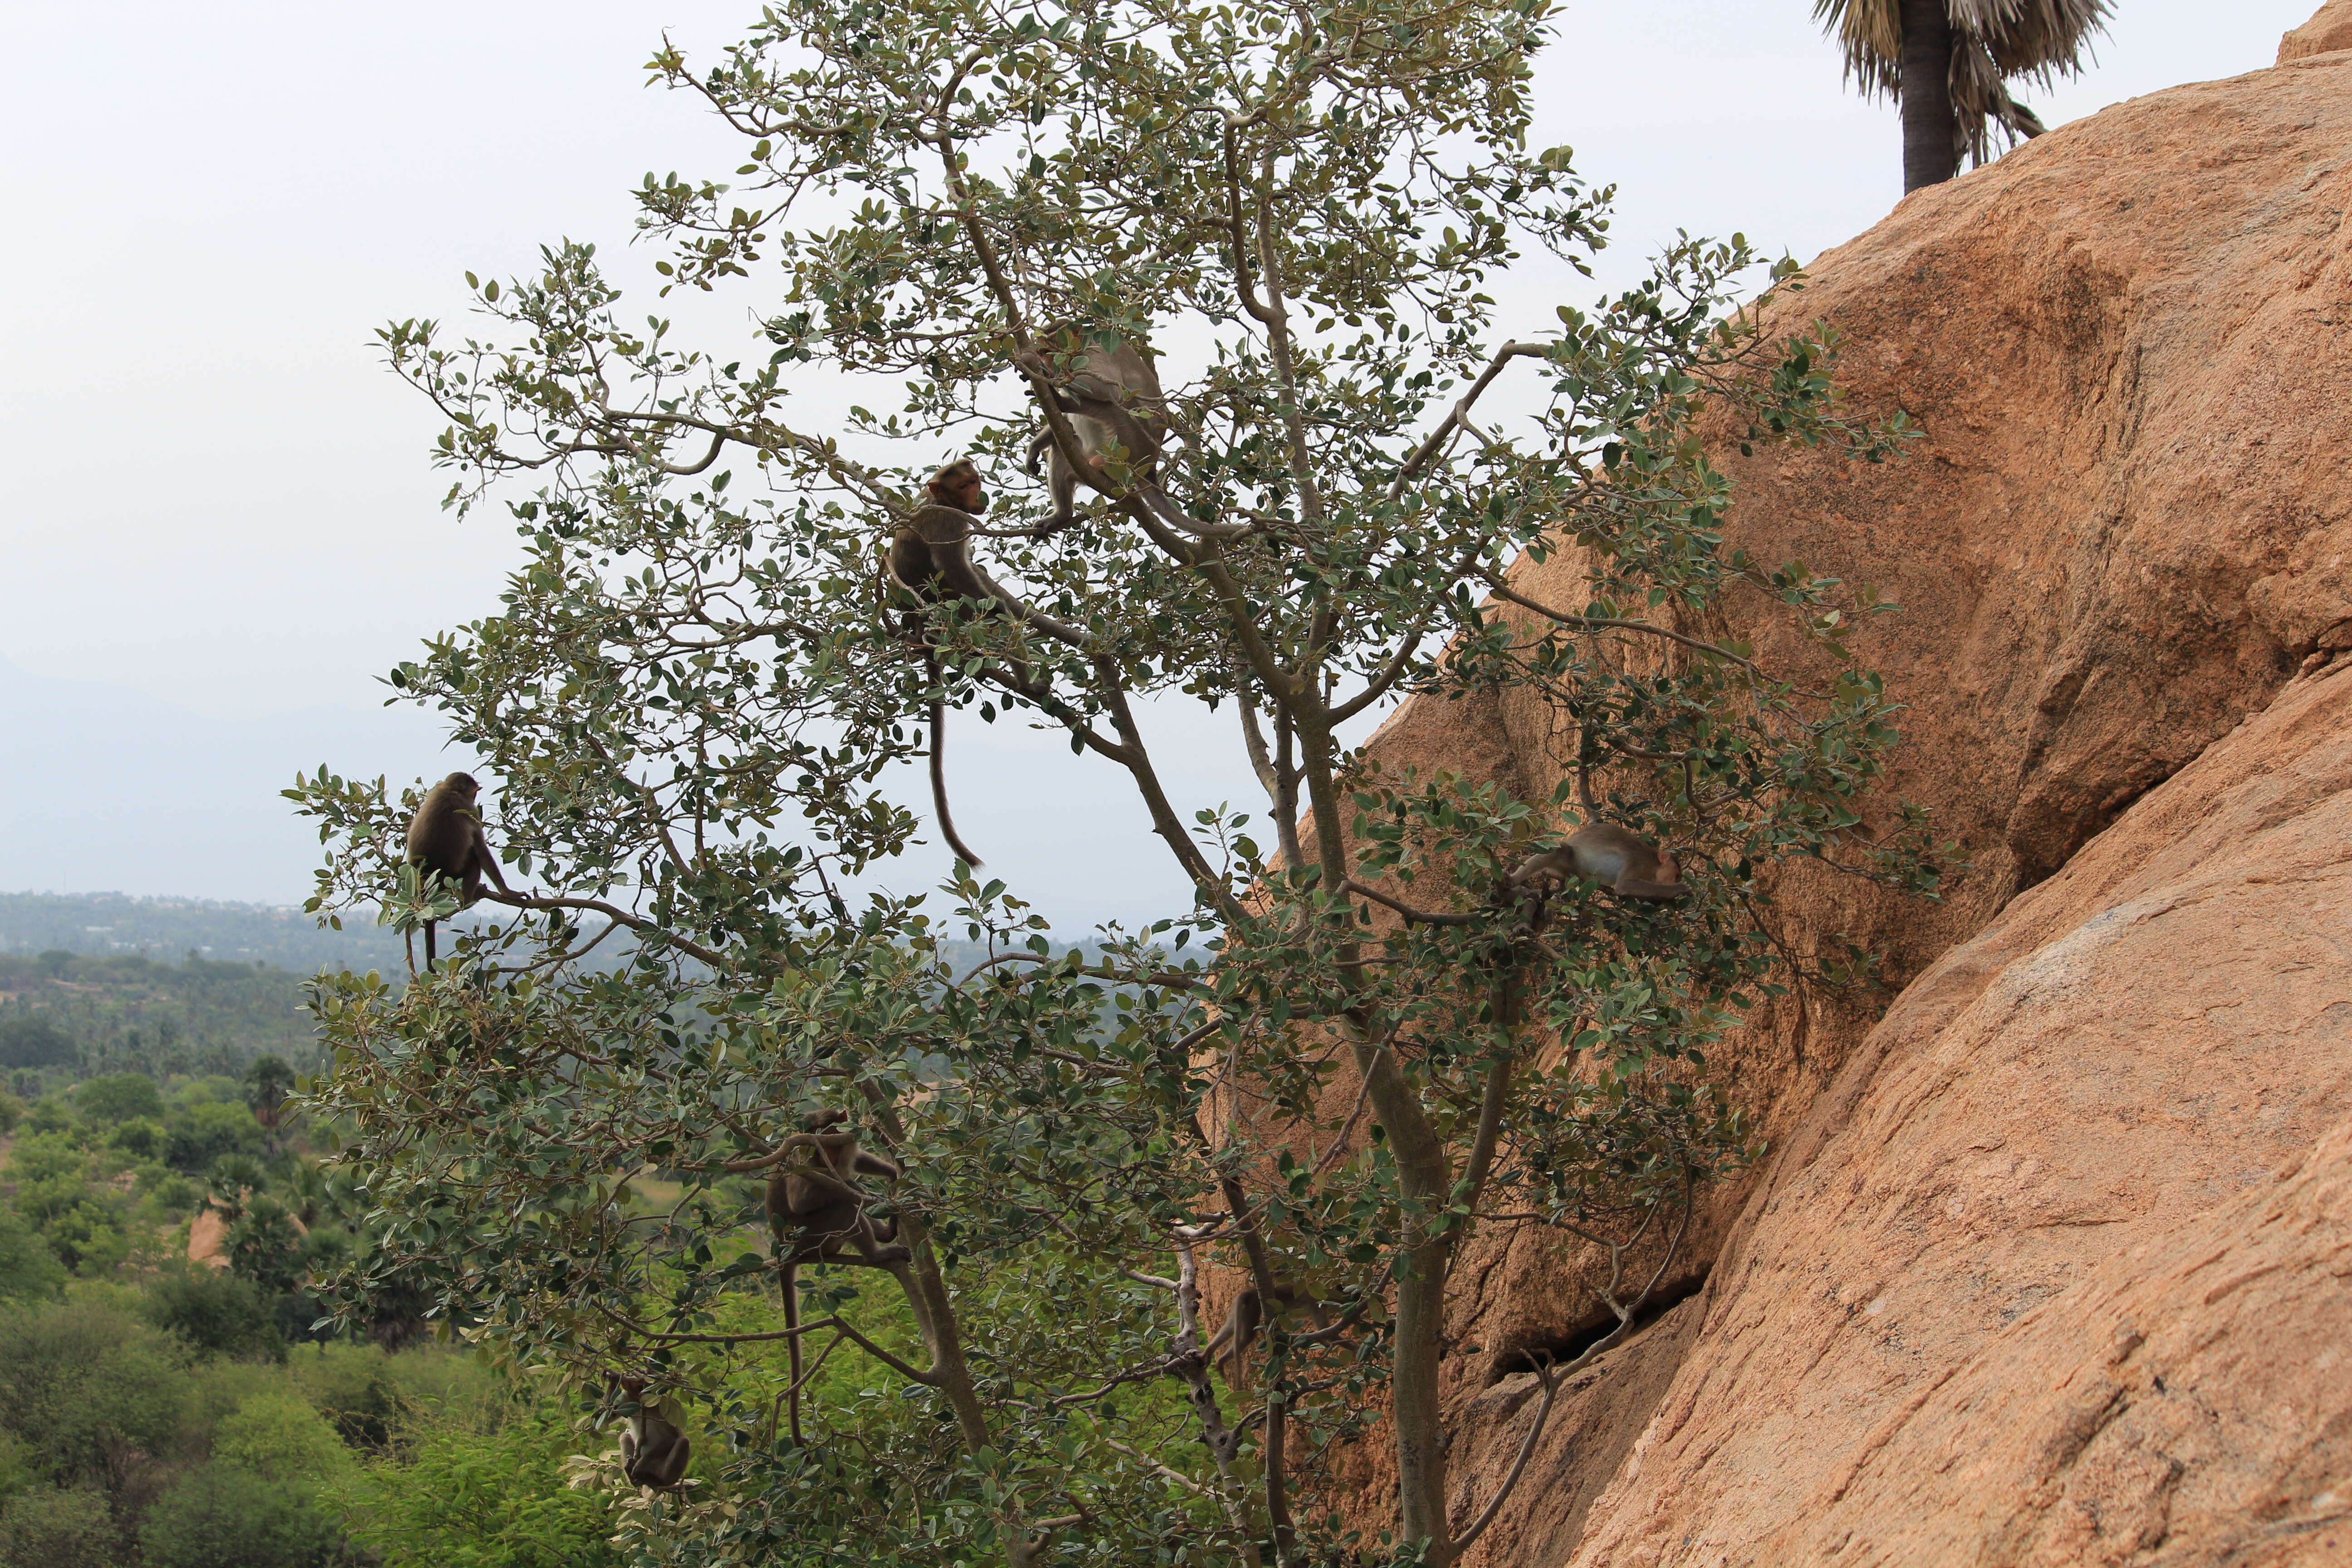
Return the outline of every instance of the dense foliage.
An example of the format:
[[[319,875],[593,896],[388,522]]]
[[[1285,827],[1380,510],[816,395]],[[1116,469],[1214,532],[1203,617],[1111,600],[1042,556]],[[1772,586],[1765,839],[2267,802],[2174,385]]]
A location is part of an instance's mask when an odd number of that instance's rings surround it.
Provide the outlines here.
[[[163,1087],[138,1074],[94,1079],[26,1108],[0,1097],[0,1563],[63,1568],[320,1568],[346,1563],[494,1568],[589,1568],[610,1561],[611,1510],[602,1497],[570,1487],[565,1462],[588,1446],[568,1402],[505,1383],[473,1359],[415,1342],[422,1327],[396,1297],[360,1319],[377,1344],[319,1343],[308,1275],[367,1249],[369,1233],[299,1148],[299,1131],[255,1114],[286,1076],[264,1067],[245,1084],[213,1079]],[[213,1225],[226,1269],[187,1262],[190,1219]],[[192,1126],[226,1132],[224,1151],[180,1136]]]
[[[1696,1188],[1753,1156],[1748,1131],[1707,1076],[1706,1047],[1760,995],[1867,955],[1770,941],[1772,868],[1796,857],[1921,889],[1934,879],[1912,815],[1864,807],[1895,733],[1877,681],[1842,651],[1871,594],[1724,547],[1728,485],[1701,440],[1821,442],[1875,461],[1902,436],[1848,423],[1831,387],[1832,335],[1769,339],[1735,292],[1758,261],[1743,242],[1676,244],[1639,288],[1540,322],[1498,322],[1489,287],[1504,268],[1574,290],[1606,216],[1561,149],[1527,152],[1528,65],[1552,22],[1542,0],[1326,6],[783,1],[715,66],[654,59],[743,135],[746,184],[650,179],[639,198],[672,286],[757,289],[758,343],[691,349],[625,307],[589,247],[552,247],[538,276],[477,285],[492,335],[477,342],[412,320],[384,334],[394,367],[443,407],[457,503],[503,497],[531,553],[500,607],[393,672],[499,780],[499,838],[531,893],[422,984],[335,976],[317,994],[335,1067],[313,1101],[341,1127],[378,1244],[345,1280],[355,1312],[402,1277],[499,1361],[619,1415],[664,1397],[686,1411],[697,1459],[682,1491],[637,1497],[600,1460],[580,1479],[614,1489],[646,1563],[1449,1562],[1475,1539],[1496,1500],[1453,1509],[1438,1383],[1464,1242],[1481,1230],[1548,1230],[1592,1248],[1615,1343],[1672,1259]],[[931,700],[1055,728],[1140,797],[1194,900],[1071,953],[1007,883],[961,873],[943,898],[845,894],[918,830],[882,770],[919,750]],[[874,562],[933,464],[972,454],[1020,516],[1043,510],[1018,466],[1035,432],[1083,461],[1064,399],[1088,354],[1125,341],[1163,348],[1165,449],[1110,451],[1076,530],[971,527],[1001,595],[923,605],[879,578]],[[804,1117],[845,1110],[906,1168],[868,1199],[910,1255],[883,1270],[806,1268],[801,1327],[779,1312],[756,1178],[808,1158]],[[1549,709],[1570,781],[1546,795],[1372,766],[1341,735],[1387,702],[1503,692]],[[389,901],[403,927],[454,911],[455,891],[404,864],[407,796],[325,773],[291,792],[330,835],[320,910]],[[1210,704],[1266,787],[1273,829],[1171,799],[1136,711],[1145,700]],[[1595,818],[1674,848],[1688,892],[1646,904],[1572,876],[1550,896],[1507,873]],[[1391,1517],[1348,1513],[1328,1466],[1385,1413],[1399,1485]],[[1255,1354],[1211,1366],[1203,1279],[1280,1304]],[[811,426],[791,399],[802,365],[839,372],[882,406]],[[1547,605],[1507,574],[1520,555],[1565,557],[1582,591]],[[1733,603],[1798,664],[1779,671],[1719,630]],[[806,1342],[807,1441],[790,1415],[788,1336]],[[614,931],[636,943],[625,965],[583,965]],[[946,938],[985,943],[981,964],[950,964]]]

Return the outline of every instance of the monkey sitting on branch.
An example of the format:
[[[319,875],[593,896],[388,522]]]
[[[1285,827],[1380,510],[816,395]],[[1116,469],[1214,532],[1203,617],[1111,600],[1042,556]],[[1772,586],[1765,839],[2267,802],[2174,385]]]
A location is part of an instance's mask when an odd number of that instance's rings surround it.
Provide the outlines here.
[[[424,872],[460,884],[461,908],[469,907],[482,898],[485,875],[502,894],[512,896],[487,839],[478,804],[480,786],[469,774],[457,771],[430,788],[411,820],[405,837],[406,860]],[[425,926],[426,970],[431,973],[436,960],[436,921],[428,921]]]
[[[992,583],[971,559],[970,542],[988,503],[978,467],[967,458],[941,466],[926,484],[925,501],[891,537],[887,558],[887,579],[926,606],[908,614],[908,637],[919,646],[932,694],[929,706],[929,775],[938,823],[944,841],[968,865],[976,868],[983,862],[961,838],[951,820],[944,769],[945,695],[936,646],[924,624],[928,608],[958,600],[989,609],[1010,603],[1010,595]]]
[[[1165,398],[1146,342],[1123,339],[1108,352],[1090,342],[1079,351],[1066,382],[1052,376],[1055,404],[1066,416],[1079,446],[1087,482],[1103,489],[1108,456],[1114,447],[1123,450],[1131,474],[1145,478],[1160,449],[1167,416]],[[1076,491],[1083,473],[1066,455],[1049,426],[1031,442],[1024,468],[1035,477],[1040,454],[1050,454],[1046,478],[1054,510],[1034,531],[1041,540],[1073,525],[1076,520]],[[1040,336],[1051,342],[1080,332],[1076,324],[1066,322],[1046,328]]]
[[[1572,876],[1601,884],[1622,897],[1661,902],[1680,899],[1691,889],[1681,879],[1677,858],[1612,823],[1589,821],[1555,849],[1531,857],[1508,875],[1507,885],[1514,890],[1539,879],[1562,881]]]
[[[804,1118],[803,1131],[785,1139],[781,1160],[767,1179],[765,1203],[789,1333],[791,1433],[795,1446],[803,1442],[798,1393],[803,1377],[796,1271],[803,1262],[842,1262],[894,1269],[910,1260],[911,1250],[897,1241],[896,1220],[877,1220],[866,1209],[867,1194],[856,1179],[863,1174],[896,1181],[900,1168],[886,1157],[864,1149],[845,1110],[832,1108]]]
[[[623,1473],[631,1484],[645,1489],[667,1490],[682,1484],[690,1455],[690,1444],[680,1426],[683,1413],[668,1394],[649,1401],[646,1396],[646,1384],[641,1380],[621,1379],[616,1382],[623,1395],[636,1405],[636,1413],[627,1417],[620,1440]]]

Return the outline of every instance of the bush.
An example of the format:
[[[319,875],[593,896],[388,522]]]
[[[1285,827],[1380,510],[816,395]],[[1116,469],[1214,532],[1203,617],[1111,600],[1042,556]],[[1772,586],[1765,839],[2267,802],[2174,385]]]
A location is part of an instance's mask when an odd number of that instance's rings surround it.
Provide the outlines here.
[[[341,1531],[319,1509],[309,1485],[267,1479],[234,1464],[215,1463],[191,1472],[162,1495],[149,1510],[140,1533],[146,1568],[323,1568],[341,1557]]]
[[[263,1479],[324,1483],[344,1478],[356,1461],[328,1418],[299,1394],[278,1388],[247,1396],[215,1429],[213,1450],[215,1464],[230,1465]]]
[[[0,1310],[0,1425],[30,1447],[34,1470],[54,1484],[116,1486],[138,1457],[170,1452],[184,1425],[192,1389],[183,1353],[170,1339],[131,1315],[109,1292],[77,1293],[63,1302]]]
[[[125,1121],[112,1129],[106,1140],[107,1148],[119,1151],[141,1162],[155,1162],[161,1158],[166,1144],[166,1134],[160,1121],[143,1117]]]
[[[44,1182],[58,1178],[68,1178],[78,1184],[86,1177],[89,1156],[70,1139],[60,1132],[31,1130],[13,1146],[6,1169],[9,1179],[20,1184]]]
[[[105,1496],[89,1489],[60,1489],[44,1487],[30,1489],[0,1502],[0,1563],[26,1568],[110,1568],[119,1562],[119,1539]]]
[[[41,1237],[15,1214],[0,1209],[0,1302],[53,1298],[61,1291],[68,1271]]]
[[[124,1205],[113,1194],[78,1184],[67,1202],[46,1201],[42,1234],[56,1257],[76,1275],[85,1278],[103,1278],[128,1258],[132,1241],[124,1226]],[[54,1184],[47,1196],[53,1201],[58,1192]]]
[[[383,1453],[391,1447],[395,1423],[409,1404],[394,1380],[394,1364],[384,1352],[373,1347],[334,1342],[292,1361],[291,1373],[307,1397],[332,1426],[342,1441],[356,1449]],[[415,1354],[397,1364],[415,1381],[418,1370],[435,1358]],[[483,1369],[469,1357],[456,1358],[466,1373],[478,1374]]]
[[[171,1166],[192,1174],[205,1172],[225,1154],[257,1155],[263,1149],[262,1131],[247,1106],[213,1100],[201,1100],[174,1109],[169,1115],[164,1159]]]
[[[256,1283],[267,1294],[278,1297],[292,1289],[303,1275],[305,1237],[284,1205],[267,1195],[257,1196],[229,1226],[225,1237],[225,1248],[233,1272]]]
[[[372,1466],[350,1496],[353,1539],[380,1554],[386,1568],[597,1568],[618,1561],[608,1542],[614,1524],[602,1498],[567,1486],[562,1461],[579,1447],[579,1436],[562,1420],[541,1415],[513,1422],[488,1434],[445,1429],[429,1434],[417,1447],[414,1464]]]
[[[200,1353],[284,1359],[286,1344],[274,1329],[272,1302],[249,1280],[198,1265],[157,1279],[142,1305],[142,1311],[156,1327],[171,1333]]]
[[[72,1039],[42,1014],[22,1014],[0,1023],[0,1068],[35,1068],[56,1066],[72,1066],[79,1058]]]
[[[117,1124],[141,1118],[159,1120],[164,1115],[164,1101],[153,1080],[142,1073],[126,1073],[87,1079],[73,1091],[74,1103],[87,1120]]]
[[[0,1089],[0,1136],[4,1136],[12,1131],[25,1112],[24,1103],[13,1094]]]
[[[0,1302],[53,1298],[60,1292],[68,1271],[41,1237],[14,1214],[0,1209]]]
[[[177,1216],[185,1215],[195,1207],[202,1194],[194,1181],[161,1164],[141,1166],[136,1174],[134,1190],[162,1214]]]

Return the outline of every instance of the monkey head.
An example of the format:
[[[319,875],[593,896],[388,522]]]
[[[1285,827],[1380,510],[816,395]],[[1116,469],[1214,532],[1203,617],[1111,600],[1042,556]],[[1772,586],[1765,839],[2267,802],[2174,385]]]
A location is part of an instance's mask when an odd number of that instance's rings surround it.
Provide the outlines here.
[[[464,797],[465,801],[469,804],[478,797],[481,785],[470,775],[462,772],[454,772],[442,782],[441,787]]]
[[[927,497],[932,502],[950,507],[976,516],[985,512],[987,502],[981,472],[971,459],[964,458],[944,465],[936,471],[927,485]]]

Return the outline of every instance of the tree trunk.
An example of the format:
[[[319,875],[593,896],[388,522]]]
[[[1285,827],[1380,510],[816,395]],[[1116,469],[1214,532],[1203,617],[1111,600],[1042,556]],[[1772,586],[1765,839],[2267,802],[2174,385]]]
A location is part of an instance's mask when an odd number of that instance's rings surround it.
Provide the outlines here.
[[[1958,171],[1959,153],[1957,124],[1950,92],[1952,31],[1945,0],[1901,0],[1902,47],[1900,97],[1906,193],[1950,179]]]

